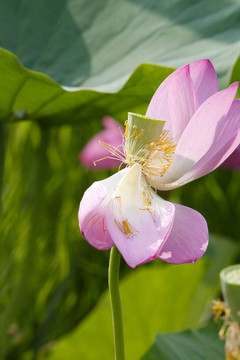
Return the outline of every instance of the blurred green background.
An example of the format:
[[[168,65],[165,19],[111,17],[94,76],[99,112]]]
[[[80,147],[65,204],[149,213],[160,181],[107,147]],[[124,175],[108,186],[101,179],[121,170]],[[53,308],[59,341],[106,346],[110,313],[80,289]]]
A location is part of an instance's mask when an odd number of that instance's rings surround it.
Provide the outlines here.
[[[114,172],[86,170],[78,163],[78,154],[86,143],[101,127],[101,117],[108,114],[123,123],[129,111],[144,113],[154,92],[163,79],[171,73],[172,68],[197,59],[210,58],[218,72],[220,88],[225,88],[231,81],[240,80],[239,60],[240,30],[240,1],[159,1],[55,0],[51,1],[27,0],[3,0],[0,4],[0,63],[1,86],[0,91],[1,176],[0,269],[0,359],[14,360],[55,359],[111,359],[113,352],[111,321],[107,293],[107,272],[109,252],[96,251],[81,237],[78,226],[77,213],[83,192],[95,181],[109,176]],[[121,289],[125,324],[127,359],[139,359],[153,342],[155,333],[178,331],[191,327],[197,328],[211,319],[210,308],[212,298],[219,296],[219,272],[222,268],[239,260],[240,172],[223,169],[217,171],[182,188],[160,195],[172,201],[178,202],[200,211],[206,217],[211,235],[210,246],[205,256],[195,264],[176,266],[165,264],[157,260],[133,270],[122,262],[121,273],[122,280]]]

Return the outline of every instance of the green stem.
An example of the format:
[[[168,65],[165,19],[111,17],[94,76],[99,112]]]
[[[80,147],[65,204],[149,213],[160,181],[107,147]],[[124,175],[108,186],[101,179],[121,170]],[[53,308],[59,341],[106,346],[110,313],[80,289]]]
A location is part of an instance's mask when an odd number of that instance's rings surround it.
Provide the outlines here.
[[[31,229],[26,246],[26,250],[20,272],[19,278],[8,305],[5,310],[0,316],[0,360],[4,360],[5,359],[8,346],[8,330],[11,323],[21,310],[21,304],[23,304],[27,294],[29,285],[29,281],[28,280],[34,265],[34,255],[36,252],[36,241],[39,231],[39,213],[41,213],[42,195],[45,179],[44,172],[45,174],[46,161],[47,135],[47,130],[41,128],[41,143],[38,150],[37,161],[37,166],[35,174],[34,187],[34,199],[30,222],[31,224]]]
[[[111,250],[109,264],[108,277],[110,298],[112,314],[113,328],[114,342],[115,356],[115,360],[125,360],[124,349],[124,343],[123,326],[121,306],[121,302],[119,288],[119,270],[121,254],[115,246]]]

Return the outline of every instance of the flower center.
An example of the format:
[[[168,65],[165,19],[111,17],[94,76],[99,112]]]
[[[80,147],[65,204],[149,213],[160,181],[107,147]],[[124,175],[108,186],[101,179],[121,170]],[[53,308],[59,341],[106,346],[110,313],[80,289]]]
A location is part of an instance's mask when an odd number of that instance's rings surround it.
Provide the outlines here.
[[[176,147],[173,143],[173,139],[170,138],[168,130],[162,130],[158,138],[148,140],[143,142],[139,148],[138,143],[144,133],[144,130],[138,131],[137,126],[135,125],[131,125],[129,126],[127,121],[125,133],[123,137],[124,139],[124,151],[125,159],[124,163],[130,166],[136,163],[141,164],[143,173],[149,178],[152,179],[151,185],[154,185],[154,177],[163,175],[169,167],[171,163]]]
[[[100,145],[111,154],[111,155],[95,161],[94,164],[98,161],[108,158],[118,160],[121,162],[120,166],[124,164],[131,166],[137,163],[141,165],[143,173],[150,179],[150,183],[154,188],[154,177],[161,176],[164,174],[169,167],[172,161],[176,146],[173,142],[173,139],[170,138],[168,130],[162,130],[158,138],[147,140],[143,142],[141,140],[141,145],[137,144],[145,132],[144,128],[139,131],[137,125],[129,125],[127,120],[126,123],[126,128],[123,134],[119,128],[124,142],[116,147],[110,144],[100,141]]]

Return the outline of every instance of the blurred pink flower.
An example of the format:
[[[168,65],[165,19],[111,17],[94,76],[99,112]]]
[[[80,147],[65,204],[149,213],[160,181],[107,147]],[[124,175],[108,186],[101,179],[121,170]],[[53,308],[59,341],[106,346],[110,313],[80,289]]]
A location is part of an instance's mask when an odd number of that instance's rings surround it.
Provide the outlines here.
[[[80,153],[79,156],[79,162],[88,168],[96,170],[102,169],[110,169],[118,167],[120,163],[115,158],[111,158],[109,153],[104,147],[100,145],[99,141],[112,145],[115,149],[119,145],[121,145],[123,140],[120,130],[121,129],[124,134],[124,127],[110,116],[103,117],[102,122],[104,129],[91,138]],[[103,160],[97,161],[99,159]]]
[[[227,168],[233,170],[240,170],[240,146],[238,146],[236,150],[232,153],[222,165],[222,167]]]
[[[238,87],[238,83],[232,84],[229,88],[219,91],[217,78],[214,68],[209,60],[199,60],[182,67],[174,72],[159,86],[150,103],[146,113],[147,117],[165,120],[164,130],[153,139],[142,144],[142,140],[148,132],[148,128],[127,127],[122,157],[127,167],[107,179],[96,182],[86,191],[81,201],[79,211],[79,224],[82,234],[89,243],[98,249],[105,250],[116,245],[127,263],[133,268],[140,264],[150,261],[157,257],[167,262],[178,264],[194,262],[204,254],[208,244],[208,230],[206,222],[200,213],[190,208],[163,200],[153,189],[168,190],[179,187],[212,171],[224,162],[240,143],[240,100],[234,100]],[[110,153],[114,156],[116,152],[109,148]]]

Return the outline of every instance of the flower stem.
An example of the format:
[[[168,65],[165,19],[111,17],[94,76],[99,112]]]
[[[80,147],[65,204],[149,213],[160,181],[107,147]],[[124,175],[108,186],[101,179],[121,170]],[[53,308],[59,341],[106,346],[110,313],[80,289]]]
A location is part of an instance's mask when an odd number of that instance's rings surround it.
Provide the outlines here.
[[[121,254],[115,246],[111,250],[109,263],[108,278],[110,298],[112,315],[114,342],[115,356],[115,360],[125,360],[124,349],[124,343],[123,326],[121,306],[121,302],[119,288],[119,270]]]

